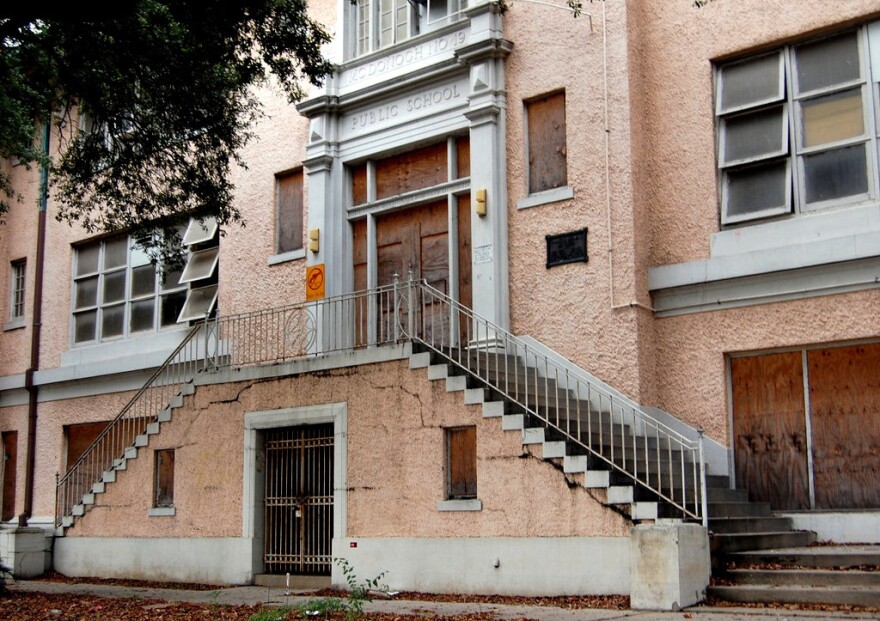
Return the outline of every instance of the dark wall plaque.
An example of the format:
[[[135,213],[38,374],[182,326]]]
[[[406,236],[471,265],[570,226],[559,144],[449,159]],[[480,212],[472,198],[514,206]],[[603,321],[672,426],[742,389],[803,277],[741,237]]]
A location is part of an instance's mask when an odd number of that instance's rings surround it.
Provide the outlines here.
[[[579,230],[567,233],[546,236],[547,248],[547,261],[546,266],[548,269],[555,266],[576,262],[588,262],[587,247],[587,228]]]

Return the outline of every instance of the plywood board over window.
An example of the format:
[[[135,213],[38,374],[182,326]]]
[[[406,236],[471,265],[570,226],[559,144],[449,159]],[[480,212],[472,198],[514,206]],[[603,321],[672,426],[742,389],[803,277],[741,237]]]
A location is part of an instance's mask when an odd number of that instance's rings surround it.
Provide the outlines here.
[[[566,135],[565,92],[550,95],[528,102],[526,106],[528,133],[528,189],[530,194],[561,187],[567,186],[567,158]]]
[[[810,408],[813,442],[816,507],[820,509],[855,508],[880,508],[880,344],[808,351]]]
[[[17,431],[12,431],[0,433],[0,471],[0,478],[2,478],[2,498],[0,498],[0,519],[7,521],[15,518],[15,504],[17,469]]]
[[[731,370],[734,417],[734,443],[737,487],[748,489],[750,500],[770,502],[774,509],[805,509],[810,507],[806,437],[806,424],[803,395],[802,357],[800,352],[784,353],[731,359]]]
[[[403,154],[390,157],[377,161],[375,165],[376,177],[376,198],[381,199],[411,191],[427,188],[448,181],[448,150],[446,141],[434,145],[414,150]]]
[[[472,499],[477,497],[476,436],[476,426],[446,429],[447,451],[448,482],[447,499]]]
[[[277,216],[276,223],[277,253],[283,253],[301,249],[303,244],[303,172],[300,170],[277,176]]]

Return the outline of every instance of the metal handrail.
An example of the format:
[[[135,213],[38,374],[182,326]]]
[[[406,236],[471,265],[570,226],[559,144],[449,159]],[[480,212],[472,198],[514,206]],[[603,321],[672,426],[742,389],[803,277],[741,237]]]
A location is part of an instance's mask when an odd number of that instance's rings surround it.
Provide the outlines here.
[[[422,281],[410,279],[407,283],[395,283],[406,293],[408,313],[401,321],[411,339],[422,344],[510,401],[589,455],[680,510],[682,517],[700,520],[706,525],[706,470],[701,432],[697,441],[691,440],[620,397],[614,395],[588,378],[554,361],[506,330]]]
[[[196,323],[167,359],[157,369],[63,476],[56,475],[56,498],[55,525],[59,526],[63,517],[72,514],[74,507],[82,502],[85,497],[102,478],[105,472],[113,469],[116,462],[124,458],[126,450],[135,444],[137,437],[147,433],[149,425],[158,421],[159,413],[167,407],[173,397],[179,394],[182,386],[192,380],[204,358],[196,338],[197,334],[204,329],[205,320]]]
[[[166,359],[63,476],[56,475],[56,526],[60,525],[64,516],[69,516],[102,479],[105,472],[112,470],[136,442],[137,437],[148,433],[149,425],[159,422],[159,415],[180,392],[183,385],[192,381],[200,370],[274,363],[400,341],[403,334],[398,323],[400,298],[394,285],[306,302],[199,321]]]

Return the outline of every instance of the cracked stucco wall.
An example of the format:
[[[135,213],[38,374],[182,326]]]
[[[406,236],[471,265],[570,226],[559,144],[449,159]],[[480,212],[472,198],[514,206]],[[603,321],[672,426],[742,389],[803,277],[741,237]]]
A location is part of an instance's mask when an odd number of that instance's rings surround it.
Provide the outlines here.
[[[464,406],[462,393],[446,393],[444,382],[429,382],[423,370],[411,371],[405,360],[273,380],[199,387],[145,452],[100,496],[98,505],[68,533],[72,536],[229,537],[241,536],[244,413],[324,403],[348,402],[348,537],[627,536],[630,523],[596,501],[584,488],[567,484],[565,476],[553,466],[525,452],[518,433],[502,431],[498,419],[483,419],[480,406]],[[444,427],[477,424],[478,495],[485,508],[477,512],[439,512],[435,504],[444,498]],[[175,447],[175,517],[147,517],[150,504],[153,449]]]

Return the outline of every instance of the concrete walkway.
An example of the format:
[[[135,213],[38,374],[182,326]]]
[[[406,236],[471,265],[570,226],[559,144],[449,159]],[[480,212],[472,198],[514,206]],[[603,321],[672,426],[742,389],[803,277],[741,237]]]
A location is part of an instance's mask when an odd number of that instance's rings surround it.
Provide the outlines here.
[[[572,610],[542,606],[528,606],[470,603],[454,603],[396,600],[378,600],[364,605],[367,612],[386,612],[395,614],[440,615],[480,612],[492,612],[500,619],[514,620],[525,618],[541,621],[581,621],[628,620],[641,621],[693,619],[699,621],[777,621],[792,620],[809,621],[823,619],[877,619],[877,613],[792,611],[781,608],[771,609],[694,607],[678,613],[589,609]],[[22,592],[63,593],[127,598],[134,597],[205,604],[233,605],[267,603],[274,605],[293,605],[307,601],[308,597],[300,593],[286,596],[284,589],[251,586],[222,588],[215,591],[195,591],[116,586],[97,584],[70,584],[32,580],[17,581],[13,588]]]

